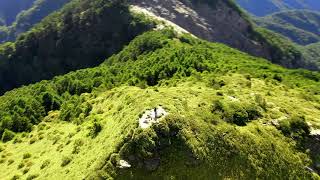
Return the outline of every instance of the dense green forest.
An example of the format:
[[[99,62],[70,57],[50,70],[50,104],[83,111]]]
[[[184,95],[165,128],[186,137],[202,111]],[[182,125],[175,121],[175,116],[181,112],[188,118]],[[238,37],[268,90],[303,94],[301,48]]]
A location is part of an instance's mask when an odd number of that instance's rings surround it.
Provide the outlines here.
[[[265,178],[272,179],[287,178],[318,179],[317,175],[307,170],[307,167],[317,168],[319,160],[310,145],[314,146],[309,125],[313,128],[319,128],[320,73],[303,70],[289,70],[271,63],[263,59],[255,58],[221,44],[210,43],[185,35],[177,35],[173,30],[150,31],[136,38],[119,53],[111,57],[98,67],[81,70],[57,77],[49,81],[45,81],[13,90],[0,97],[0,131],[2,135],[1,151],[0,172],[7,178],[56,178],[129,179],[133,178],[146,179],[170,178],[177,179],[222,179],[226,178],[237,179]],[[170,114],[149,129],[138,128],[138,120],[146,109],[153,108],[162,105]],[[130,163],[130,167],[123,167],[123,160]]]
[[[97,1],[81,1],[75,0],[70,3],[60,11],[53,14],[46,18],[39,24],[26,33],[22,34],[14,43],[6,43],[0,46],[0,93],[22,85],[45,79],[49,79],[57,75],[72,71],[72,70],[95,66],[99,64],[107,57],[118,51],[138,34],[153,27],[152,23],[142,17],[134,17],[129,11],[126,5],[118,1],[99,0]]]

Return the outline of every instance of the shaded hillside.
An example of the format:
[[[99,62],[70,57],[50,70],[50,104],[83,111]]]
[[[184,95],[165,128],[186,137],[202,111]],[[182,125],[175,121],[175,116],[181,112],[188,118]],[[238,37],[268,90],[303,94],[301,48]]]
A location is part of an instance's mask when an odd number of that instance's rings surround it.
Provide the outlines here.
[[[23,11],[18,14],[16,19],[15,20],[12,25],[5,27],[7,28],[0,29],[0,34],[5,34],[1,36],[0,37],[0,42],[13,41],[15,40],[18,35],[28,30],[34,25],[39,22],[44,18],[56,10],[60,9],[65,4],[71,0],[36,0],[29,9]]]
[[[317,61],[317,65],[320,67],[320,42],[319,42],[317,43],[316,43],[305,46],[300,47],[305,57],[307,57],[307,59],[313,59],[316,63]]]
[[[16,87],[45,79],[50,79],[56,75],[63,74],[72,70],[95,66],[101,63],[103,59],[118,51],[137,35],[146,30],[152,28],[152,23],[146,21],[141,17],[134,17],[128,10],[125,4],[119,3],[119,1],[100,0],[94,1],[81,1],[75,0],[60,11],[51,15],[33,28],[32,30],[20,36],[16,42],[3,44],[0,48],[0,93]]]
[[[265,16],[274,13],[286,10],[303,9],[314,10],[319,11],[320,9],[320,2],[316,0],[236,0],[237,3],[248,12],[254,15],[259,16]]]
[[[148,32],[138,37],[120,52],[107,60],[101,65],[95,68],[81,70],[46,81],[13,90],[0,97],[0,131],[2,135],[0,172],[5,179],[15,178],[64,179],[197,179],[281,179],[285,177],[291,179],[316,179],[320,177],[314,173],[318,159],[309,159],[305,145],[311,137],[309,124],[314,129],[319,129],[320,73],[303,70],[289,70],[262,59],[255,58],[221,44],[210,43],[186,36],[178,36],[172,31],[164,30],[159,32]],[[167,113],[158,116],[156,122],[145,128],[141,128],[140,119],[146,113],[155,111],[162,107]]]
[[[281,34],[287,37],[296,43],[303,45],[311,44],[320,41],[320,13],[310,11],[300,10],[299,11],[295,10],[296,11],[286,11],[278,13],[273,14],[265,17],[260,18],[256,21],[260,26],[271,30]]]

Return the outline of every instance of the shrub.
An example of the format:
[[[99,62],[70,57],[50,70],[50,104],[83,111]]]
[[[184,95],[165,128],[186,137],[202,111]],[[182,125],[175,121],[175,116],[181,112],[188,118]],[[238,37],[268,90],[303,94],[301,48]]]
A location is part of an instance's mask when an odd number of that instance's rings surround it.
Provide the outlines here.
[[[16,180],[20,179],[20,175],[15,175],[10,179],[12,180]]]
[[[13,139],[15,135],[13,132],[7,129],[6,129],[2,135],[1,141],[2,139],[3,142],[7,142]]]
[[[97,136],[100,132],[102,129],[102,125],[98,122],[95,120],[93,123],[93,125],[89,127],[89,136],[93,138]]]
[[[217,100],[213,102],[212,108],[212,112],[219,111],[223,112],[224,111],[224,107],[223,103],[219,100]]]
[[[246,107],[246,111],[248,114],[249,121],[250,120],[255,120],[261,117],[262,117],[262,113],[261,112],[257,106],[253,104],[248,105]]]
[[[219,100],[216,101],[215,100],[211,108],[211,112],[220,115],[220,117],[228,122],[235,124],[239,126],[245,126],[247,122],[258,119],[258,118],[262,117],[262,114],[259,108],[256,104],[248,104],[237,102],[223,102]]]
[[[49,167],[50,161],[49,159],[48,159],[44,161],[40,167],[40,169],[43,169],[47,167],[48,165]]]
[[[29,175],[26,179],[27,180],[31,180],[35,179],[40,175],[38,174],[31,174],[33,175]]]
[[[18,165],[17,169],[20,169],[24,167],[25,166],[24,162],[22,162]]]
[[[79,139],[78,139],[76,140],[75,140],[73,149],[72,154],[78,154],[80,151],[81,145],[82,147],[84,143],[83,140]]]
[[[259,106],[265,110],[267,109],[267,103],[265,99],[264,99],[262,95],[258,94],[256,94],[255,97],[255,101]]]
[[[10,165],[15,162],[14,161],[13,159],[9,159],[8,161],[8,165]]]
[[[299,146],[305,141],[306,137],[310,135],[310,128],[305,119],[305,117],[301,116],[293,116],[293,117],[287,120],[285,120],[281,121],[279,126],[278,128],[285,136],[290,137],[297,141],[299,144]]]
[[[32,144],[36,142],[38,140],[36,139],[38,138],[34,137],[30,139],[29,144]]]
[[[22,142],[22,139],[18,136],[16,136],[13,141],[13,144],[20,143]]]
[[[31,157],[31,154],[30,153],[26,153],[24,154],[23,155],[23,159],[27,159]]]
[[[27,174],[29,172],[30,168],[25,168],[22,172],[23,174]]]
[[[310,133],[310,128],[306,122],[305,117],[299,116],[294,116],[290,119],[286,120],[280,122],[280,129],[284,135],[293,137],[300,136],[304,137],[309,135]]]
[[[63,157],[61,165],[61,167],[64,167],[68,165],[72,160],[70,157]]]
[[[59,109],[61,105],[61,101],[57,96],[53,95],[50,93],[47,92],[42,95],[42,104],[45,109],[46,112],[48,112],[52,110],[57,110]]]
[[[278,74],[275,74],[273,77],[273,79],[277,80],[278,82],[282,82],[283,80],[282,76]]]
[[[82,118],[82,120],[86,117],[88,116],[92,109],[92,105],[90,103],[84,102],[86,101],[82,98],[77,96],[73,96],[69,101],[64,102],[61,109],[60,118],[65,121],[73,121],[77,119],[81,116]]]
[[[230,118],[231,122],[239,126],[245,126],[246,124],[249,120],[249,116],[247,112],[242,108],[236,108],[232,113],[231,117]]]

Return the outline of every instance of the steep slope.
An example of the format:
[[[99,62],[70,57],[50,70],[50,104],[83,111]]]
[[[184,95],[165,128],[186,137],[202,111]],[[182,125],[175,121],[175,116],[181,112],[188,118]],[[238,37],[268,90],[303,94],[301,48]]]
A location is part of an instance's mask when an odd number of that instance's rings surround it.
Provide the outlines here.
[[[320,128],[319,111],[320,91],[319,83],[320,77],[319,73],[300,70],[288,70],[270,63],[265,60],[252,57],[223,45],[210,43],[186,36],[176,36],[173,31],[164,30],[159,32],[148,32],[138,37],[117,55],[113,56],[100,66],[95,68],[82,70],[58,77],[50,81],[45,81],[11,91],[0,97],[0,132],[5,143],[1,143],[1,161],[0,172],[5,179],[16,178],[65,179],[106,179],[110,178],[121,179],[223,179],[227,178],[236,179],[268,178],[275,179],[287,178],[310,179],[319,177],[308,171],[311,161],[303,148],[310,138],[307,122],[315,129]],[[147,128],[142,128],[139,119],[156,108],[160,109],[159,104],[166,111],[166,115],[158,115],[158,122]],[[14,135],[12,131],[17,132],[28,132]]]
[[[15,40],[18,35],[28,30],[35,24],[39,22],[44,18],[56,10],[60,9],[65,4],[71,0],[36,0],[29,9],[27,9],[21,12],[17,15],[17,17],[13,23],[1,32],[1,28],[0,30],[0,34],[5,34],[5,36],[0,36],[0,42],[13,41]]]
[[[311,44],[320,41],[320,13],[316,12],[309,11],[303,10],[295,10],[293,11],[286,11],[273,14],[257,19],[257,24],[262,27],[266,28],[281,34],[289,38],[294,42],[303,45]]]
[[[275,63],[290,68],[304,68],[312,70],[319,70],[320,68],[315,59],[307,59],[311,56],[305,56],[294,43],[284,37],[263,29],[254,27],[251,23],[249,18],[231,1],[223,1],[219,0],[215,1],[198,1],[194,0],[190,1],[184,0],[149,1],[139,0],[130,1],[130,3],[133,7],[139,10],[162,18],[182,28],[186,31],[200,38],[210,41],[221,42],[235,48],[253,55],[266,58]],[[316,19],[309,19],[311,21]]]
[[[56,75],[63,74],[76,69],[95,66],[99,64],[107,57],[118,51],[138,34],[153,27],[152,23],[140,17],[133,16],[129,11],[127,6],[119,1],[103,0],[98,0],[94,1],[88,0],[82,1],[78,0],[74,0],[66,6],[60,11],[51,15],[43,20],[40,24],[36,25],[33,29],[22,35],[13,43],[7,43],[0,46],[0,94],[6,91],[22,85],[27,84],[45,79],[50,79]]]
[[[271,56],[267,46],[260,41],[254,40],[254,33],[250,23],[244,16],[240,10],[231,2],[218,0],[210,4],[210,1],[166,0],[162,1],[152,0],[149,1],[145,0],[134,0],[129,2],[131,4],[147,10],[178,25],[194,35],[200,38],[210,41],[220,42],[249,53],[253,55],[271,59]],[[228,28],[228,32],[224,30]]]
[[[237,3],[243,8],[250,13],[257,16],[265,16],[274,13],[286,10],[301,9],[305,9],[319,11],[320,9],[320,2],[315,0],[236,0]]]

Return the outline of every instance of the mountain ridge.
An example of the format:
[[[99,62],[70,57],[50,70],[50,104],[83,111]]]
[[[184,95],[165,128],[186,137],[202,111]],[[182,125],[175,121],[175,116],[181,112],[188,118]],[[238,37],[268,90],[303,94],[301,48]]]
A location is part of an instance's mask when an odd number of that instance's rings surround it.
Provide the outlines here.
[[[105,5],[101,7],[95,7],[99,4],[110,3],[106,0],[101,0],[90,3],[86,1],[82,2],[75,0],[65,7],[75,6],[72,8],[64,8],[46,18],[32,29],[18,37],[17,42],[4,44],[0,48],[0,58],[2,62],[0,69],[1,76],[0,79],[2,85],[0,92],[4,93],[7,90],[31,83],[46,79],[50,79],[56,75],[63,74],[76,69],[90,67],[97,65],[102,61],[96,60],[105,58],[121,48],[119,42],[125,44],[135,36],[147,29],[152,28],[146,23],[138,27],[133,23],[129,23],[130,20],[124,20],[129,28],[121,28],[121,30],[117,30],[105,22],[111,21],[110,17],[104,21],[99,20],[101,15],[96,9],[103,9],[100,12],[108,14],[108,9]],[[242,11],[231,1],[217,1],[213,4],[206,2],[182,0],[178,2],[189,11],[190,15],[186,14],[186,11],[179,11],[179,9],[171,9],[176,6],[167,7],[168,5],[178,1],[154,2],[152,3],[141,0],[139,1],[132,1],[128,4],[125,2],[111,1],[115,4],[122,4],[127,15],[119,15],[119,18],[126,18],[131,16],[128,5],[139,5],[147,9],[150,5],[154,6],[158,3],[164,8],[168,8],[174,17],[183,18],[178,22],[170,18],[170,13],[168,16],[155,8],[149,8],[155,14],[177,24],[191,33],[208,40],[225,43],[229,45],[254,55],[266,58],[275,63],[291,68],[296,68],[300,67],[312,69],[318,69],[312,62],[307,62],[303,59],[302,54],[294,46],[284,43],[280,36],[272,36],[278,38],[278,40],[268,40],[271,32],[259,31],[255,29]],[[133,31],[134,35],[127,39],[118,41],[114,44],[110,44],[107,40],[117,38],[122,39],[128,35],[122,35],[122,31]],[[96,20],[94,25],[98,27],[106,26],[98,30],[102,31],[89,31],[90,27],[83,23],[82,17],[86,21]],[[120,28],[122,21],[112,23],[120,26],[114,26]],[[141,31],[130,29],[132,24],[134,28],[143,29]],[[85,9],[89,9],[90,13],[82,13]],[[67,51],[71,47],[79,51]],[[82,28],[85,31],[75,31]],[[230,29],[230,31],[225,31],[222,29]],[[152,27],[153,22],[148,22]],[[200,17],[203,21],[198,21]],[[96,38],[91,41],[90,38]],[[238,22],[234,24],[234,20]],[[74,32],[70,33],[72,29]]]

